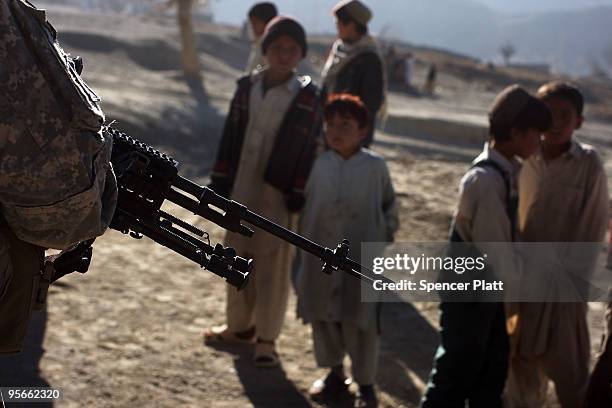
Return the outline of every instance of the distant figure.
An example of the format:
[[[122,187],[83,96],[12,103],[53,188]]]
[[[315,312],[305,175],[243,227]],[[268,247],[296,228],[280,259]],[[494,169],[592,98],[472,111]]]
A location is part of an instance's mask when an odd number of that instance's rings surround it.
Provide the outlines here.
[[[394,69],[397,59],[397,53],[395,48],[392,44],[387,48],[387,52],[385,54],[385,65],[387,69],[387,77],[390,82],[395,82],[395,76]]]
[[[435,93],[435,89],[437,76],[437,68],[435,64],[431,63],[429,66],[427,73],[426,80],[424,87],[424,92],[429,95],[433,95]]]
[[[414,58],[412,54],[413,53],[407,53],[404,59],[404,85],[409,91],[411,88],[414,63]]]
[[[370,129],[363,143],[365,147],[369,146],[373,141],[375,121],[379,112],[385,115],[386,76],[383,59],[377,43],[368,33],[367,25],[372,16],[370,9],[358,0],[343,0],[333,8],[333,12],[337,19],[336,24],[338,38],[334,43],[331,51],[322,73],[322,83],[327,93],[347,93],[359,96],[370,112]]]
[[[301,232],[307,237],[331,246],[340,239],[346,238],[351,242],[350,254],[360,260],[361,242],[392,242],[399,225],[397,202],[388,169],[384,159],[370,150],[361,147],[362,140],[367,136],[369,123],[367,109],[358,97],[347,94],[333,94],[325,108],[325,138],[329,149],[320,155],[316,161],[305,190],[306,204],[301,223]],[[360,388],[355,407],[372,408],[378,403],[374,386],[377,369],[380,339],[378,303],[361,301],[361,282],[349,275],[328,275],[321,272],[321,261],[310,254],[301,253],[297,280],[298,314],[306,323],[311,323],[316,362],[319,366],[329,369],[327,375],[314,383],[309,392],[312,398],[319,402],[329,402],[348,396],[349,379],[345,376],[343,362],[346,353],[350,356],[353,378]]]
[[[254,72],[240,79],[229,110],[212,174],[210,187],[217,193],[241,202],[252,210],[286,228],[292,228],[295,216],[304,204],[303,190],[315,157],[318,137],[320,133],[322,112],[318,89],[308,76],[301,76],[296,73],[297,66],[307,53],[306,35],[302,26],[295,19],[279,16],[269,22],[261,41],[262,51],[268,61],[268,68]],[[254,343],[254,365],[262,367],[276,366],[280,362],[275,345],[283,324],[288,299],[290,280],[289,275],[292,252],[291,245],[263,231],[258,231],[251,239],[233,232],[226,235],[225,244],[255,259],[252,277],[248,286],[240,292],[228,285],[225,325],[210,328],[204,333],[207,343],[224,343],[231,342]]]
[[[261,39],[264,33],[267,23],[278,15],[276,6],[270,2],[261,2],[252,6],[248,13],[248,17],[252,31],[253,36],[253,40],[249,57],[245,71],[247,75],[256,69],[261,70],[266,66],[266,60],[261,50]]]

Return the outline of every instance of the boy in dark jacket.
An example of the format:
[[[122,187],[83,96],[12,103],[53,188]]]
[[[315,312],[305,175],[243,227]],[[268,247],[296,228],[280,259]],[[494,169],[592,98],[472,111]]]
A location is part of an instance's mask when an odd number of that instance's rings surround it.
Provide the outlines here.
[[[278,16],[269,23],[262,39],[262,51],[268,60],[269,68],[238,80],[238,87],[230,107],[212,176],[211,188],[221,195],[229,196],[285,228],[291,228],[294,213],[301,210],[304,203],[303,189],[315,156],[316,140],[321,124],[321,109],[318,90],[309,77],[296,75],[295,70],[307,51],[305,32],[300,24],[291,18]],[[279,364],[274,342],[280,333],[287,305],[291,256],[290,245],[263,231],[257,231],[252,238],[228,232],[225,243],[255,260],[253,277],[246,289],[239,292],[228,286],[227,313],[227,325],[210,328],[205,334],[206,341],[256,342],[254,361],[257,366],[273,366]]]

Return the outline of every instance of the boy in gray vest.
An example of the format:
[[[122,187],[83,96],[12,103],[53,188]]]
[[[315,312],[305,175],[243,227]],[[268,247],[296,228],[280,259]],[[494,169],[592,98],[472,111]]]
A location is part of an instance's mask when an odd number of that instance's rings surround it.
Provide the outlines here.
[[[507,88],[498,95],[489,113],[489,141],[461,181],[458,207],[453,220],[451,242],[471,242],[480,252],[486,243],[497,242],[510,242],[514,240],[517,199],[516,180],[520,165],[516,157],[526,159],[538,151],[541,133],[550,128],[551,116],[545,105],[522,88],[516,85]],[[441,302],[440,307],[440,345],[435,356],[434,365],[422,403],[422,408],[453,407],[463,407],[468,400],[470,407],[502,408],[501,397],[507,376],[509,344],[506,330],[504,304],[500,302],[481,302],[477,300],[468,302]],[[493,270],[512,259],[501,259],[493,263]]]

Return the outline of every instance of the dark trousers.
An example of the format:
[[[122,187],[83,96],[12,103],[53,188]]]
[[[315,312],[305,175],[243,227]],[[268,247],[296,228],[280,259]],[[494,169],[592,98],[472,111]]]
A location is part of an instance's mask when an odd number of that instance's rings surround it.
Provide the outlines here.
[[[0,301],[0,355],[20,352],[22,348],[24,339],[35,301],[35,296],[40,278],[40,273],[44,259],[44,252],[43,248],[19,240],[9,228],[5,225],[4,221],[0,221],[0,233],[6,241],[10,255],[10,264],[12,268],[12,278],[5,295]]]
[[[443,302],[440,306],[441,343],[436,353],[428,387],[423,398],[422,408],[464,408],[467,400],[470,408],[491,408],[502,407],[501,397],[505,384],[508,368],[509,341],[506,330],[504,307],[502,303],[458,303]]]
[[[608,332],[603,351],[593,369],[586,394],[585,408],[589,408],[612,407],[612,338]]]

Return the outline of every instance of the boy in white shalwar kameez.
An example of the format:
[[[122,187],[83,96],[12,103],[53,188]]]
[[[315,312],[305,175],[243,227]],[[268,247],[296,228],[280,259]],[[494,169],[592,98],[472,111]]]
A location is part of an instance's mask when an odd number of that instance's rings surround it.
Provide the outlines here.
[[[522,239],[528,242],[599,243],[603,241],[608,223],[608,201],[607,178],[603,161],[592,146],[577,141],[572,134],[583,124],[584,98],[580,90],[570,83],[552,82],[541,86],[537,95],[547,106],[552,114],[553,126],[543,135],[541,152],[524,163],[519,180],[520,191],[519,222]],[[518,329],[511,337],[513,347],[508,385],[508,407],[537,408],[545,406],[548,392],[549,379],[553,382],[560,405],[564,408],[582,407],[588,382],[591,343],[589,337],[586,302],[532,302],[519,304],[517,310]],[[590,270],[589,261],[582,260],[571,268],[569,260],[576,257],[568,247],[561,261],[562,267],[556,267],[554,272],[559,276],[570,273],[588,281]],[[584,245],[578,251],[581,256],[585,255]]]
[[[325,109],[326,141],[329,148],[317,158],[305,189],[306,203],[301,223],[302,235],[328,246],[334,246],[340,239],[347,238],[351,244],[350,252],[353,259],[360,259],[361,242],[389,242],[398,228],[398,213],[394,191],[387,166],[383,158],[360,145],[368,130],[368,111],[359,98],[348,94],[331,95]],[[346,393],[349,381],[344,375],[343,360],[347,351],[351,359],[353,377],[360,387],[356,406],[376,406],[376,395],[373,388],[378,358],[379,338],[377,304],[361,302],[361,289],[359,280],[345,274],[327,275],[321,272],[321,260],[302,252],[297,281],[298,315],[307,323],[312,323],[315,356],[319,366],[331,369],[326,377],[316,381],[310,391],[312,398],[321,400],[334,398]]]

